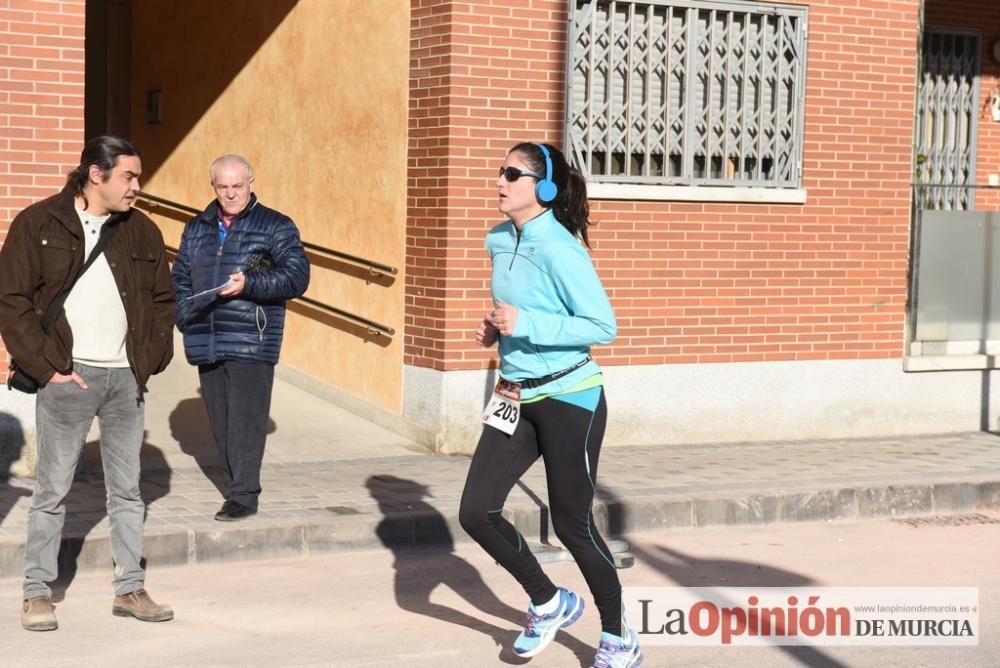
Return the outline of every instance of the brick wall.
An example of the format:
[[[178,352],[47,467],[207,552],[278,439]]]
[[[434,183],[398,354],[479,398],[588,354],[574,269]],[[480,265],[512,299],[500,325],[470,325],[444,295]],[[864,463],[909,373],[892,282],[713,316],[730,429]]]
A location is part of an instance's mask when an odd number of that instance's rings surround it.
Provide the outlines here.
[[[25,206],[58,191],[64,183],[66,172],[78,163],[84,132],[84,0],[3,0],[0,16],[0,244],[6,235],[11,219]],[[0,355],[6,360],[6,351],[0,348]],[[4,379],[6,367],[5,362],[2,367]]]
[[[501,220],[495,205],[495,171],[508,147],[523,139],[557,140],[561,133],[563,70],[561,50],[565,40],[565,3],[558,0],[526,0],[488,3],[415,0],[411,5],[411,96],[406,318],[405,363],[441,369],[481,368],[491,357],[471,345],[471,334],[490,302],[488,264],[485,260],[484,237],[489,227]]]
[[[871,1],[848,7],[838,0],[818,0],[810,5],[804,168],[805,205],[594,201],[591,210],[599,223],[591,232],[594,259],[619,317],[618,341],[597,351],[600,361],[610,365],[899,357],[903,348],[909,227],[909,186],[916,69],[917,0]],[[417,0],[413,5],[406,363],[446,370],[484,368],[496,351],[481,352],[472,341],[472,332],[489,306],[489,266],[483,246],[484,233],[501,219],[495,207],[495,171],[510,146],[522,140],[562,143],[566,6],[561,0],[516,0],[490,2]]]
[[[909,225],[908,202],[916,62],[917,0],[876,0],[849,7],[836,0],[809,1],[810,13],[804,175],[809,201],[804,205],[594,202],[593,256],[618,313],[621,333],[615,344],[598,351],[608,365],[806,359],[891,358],[902,352]],[[562,0],[412,0],[411,73],[405,363],[441,369],[483,368],[494,354],[476,349],[470,335],[489,303],[488,262],[482,245],[486,230],[501,219],[495,208],[494,172],[508,147],[521,140],[562,142],[566,5]],[[64,172],[75,163],[83,136],[84,0],[6,0],[0,23],[0,239],[15,212],[62,186]],[[987,50],[1000,29],[992,0],[927,1],[927,21],[983,28],[982,116],[978,171],[981,179],[1000,168],[1000,125],[990,122],[987,104],[999,73]]]
[[[404,363],[441,368],[445,358],[444,343],[448,302],[444,281],[448,264],[447,250],[449,178],[458,168],[449,167],[449,106],[451,97],[452,27],[451,3],[438,0],[414,0],[411,4],[409,125],[406,278],[404,318]]]

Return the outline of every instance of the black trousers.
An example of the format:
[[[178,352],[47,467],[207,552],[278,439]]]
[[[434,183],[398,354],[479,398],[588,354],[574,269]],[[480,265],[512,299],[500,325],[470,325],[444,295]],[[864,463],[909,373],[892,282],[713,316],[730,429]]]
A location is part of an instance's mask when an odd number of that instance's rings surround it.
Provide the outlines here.
[[[225,498],[256,509],[261,488],[260,473],[264,452],[275,366],[265,363],[244,363],[233,361],[224,361],[209,365],[199,365],[199,378],[204,400],[224,472]]]
[[[494,559],[517,579],[536,606],[546,602],[557,593],[557,588],[545,574],[518,531],[500,513],[513,486],[540,456],[544,461],[550,510],[554,531],[561,542],[572,554],[590,589],[600,614],[603,630],[617,635],[621,634],[621,587],[612,555],[594,525],[592,512],[599,455],[606,425],[607,411],[603,388],[595,388],[601,395],[594,410],[556,398],[521,405],[521,419],[513,435],[509,436],[490,426],[485,426],[470,466],[460,506],[460,524]]]

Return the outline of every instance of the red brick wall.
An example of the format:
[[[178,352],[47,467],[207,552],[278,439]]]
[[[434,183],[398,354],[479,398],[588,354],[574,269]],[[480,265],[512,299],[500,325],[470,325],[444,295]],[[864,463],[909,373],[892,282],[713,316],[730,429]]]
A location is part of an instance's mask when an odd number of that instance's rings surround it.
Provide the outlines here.
[[[804,205],[755,205],[595,202],[594,257],[621,320],[618,342],[600,351],[602,361],[612,364],[894,357],[902,350],[909,222],[907,197],[914,93],[917,0],[875,1],[847,8],[835,0],[808,2],[810,14],[804,174],[809,201]],[[482,244],[485,231],[501,218],[494,208],[493,172],[508,147],[523,139],[562,142],[566,6],[562,0],[501,1],[413,0],[405,362],[439,369],[482,368],[492,356],[473,345],[470,332],[488,306],[488,264]],[[17,210],[59,188],[68,167],[75,163],[83,136],[83,62],[84,0],[7,0],[0,26],[0,236]],[[926,21],[982,27],[984,35],[979,181],[1000,168],[1000,125],[989,120],[987,103],[999,73],[987,50],[1000,29],[992,0],[928,1]]]
[[[414,0],[411,4],[411,34],[409,120],[407,229],[404,349],[404,363],[440,368],[445,358],[444,345],[448,302],[445,281],[448,263],[447,250],[449,177],[460,169],[449,165],[449,115],[452,53],[452,26],[451,3],[438,0]]]
[[[909,188],[916,66],[917,0],[871,1],[848,7],[838,0],[810,1],[804,168],[805,205],[769,205],[594,201],[591,210],[599,223],[591,232],[594,259],[619,318],[619,337],[613,345],[597,350],[601,361],[611,365],[899,357],[903,347],[909,225]],[[471,335],[489,304],[488,260],[482,245],[487,230],[502,219],[495,208],[494,172],[509,147],[522,140],[562,143],[566,13],[563,0],[451,1],[414,0],[412,14],[410,185],[405,363],[442,369],[483,368],[496,352],[478,350]]]
[[[510,146],[524,139],[556,140],[561,136],[563,64],[566,20],[565,3],[560,0],[526,0],[488,3],[468,1],[414,0],[411,5],[411,96],[407,272],[405,363],[441,369],[480,368],[490,358],[471,343],[471,334],[489,304],[489,273],[483,239],[489,227],[502,220],[495,207],[495,171]]]
[[[24,207],[59,190],[65,181],[65,173],[78,163],[84,132],[84,0],[3,0],[0,15],[0,244],[6,235],[11,219]],[[0,357],[6,358],[6,351],[0,348]],[[5,377],[5,362],[0,374]]]

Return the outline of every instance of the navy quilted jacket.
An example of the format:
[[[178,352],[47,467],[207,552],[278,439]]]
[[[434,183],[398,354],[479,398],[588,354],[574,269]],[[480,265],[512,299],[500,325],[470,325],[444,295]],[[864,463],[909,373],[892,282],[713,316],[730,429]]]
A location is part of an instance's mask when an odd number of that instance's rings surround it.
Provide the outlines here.
[[[279,212],[261,205],[253,194],[248,206],[232,223],[221,246],[217,212],[218,204],[214,200],[204,211],[186,225],[171,274],[177,294],[177,326],[183,334],[186,357],[191,364],[209,364],[224,360],[277,363],[282,342],[286,300],[300,296],[306,291],[309,281],[309,264],[301,243],[298,230],[290,218]],[[186,299],[192,295],[225,283],[231,274],[246,270],[253,256],[268,253],[274,267],[257,271],[245,271],[245,290],[236,298],[223,299],[213,295]]]

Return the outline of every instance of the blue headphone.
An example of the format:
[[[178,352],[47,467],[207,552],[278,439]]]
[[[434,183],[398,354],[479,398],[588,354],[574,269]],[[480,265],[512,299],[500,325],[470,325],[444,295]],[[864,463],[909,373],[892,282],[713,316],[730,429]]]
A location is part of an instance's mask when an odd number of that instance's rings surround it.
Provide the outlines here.
[[[552,179],[553,175],[553,170],[551,157],[549,151],[545,145],[541,144],[537,144],[543,155],[545,162],[545,177],[536,183],[535,193],[539,202],[543,204],[549,204],[555,200],[558,194],[558,188]]]

